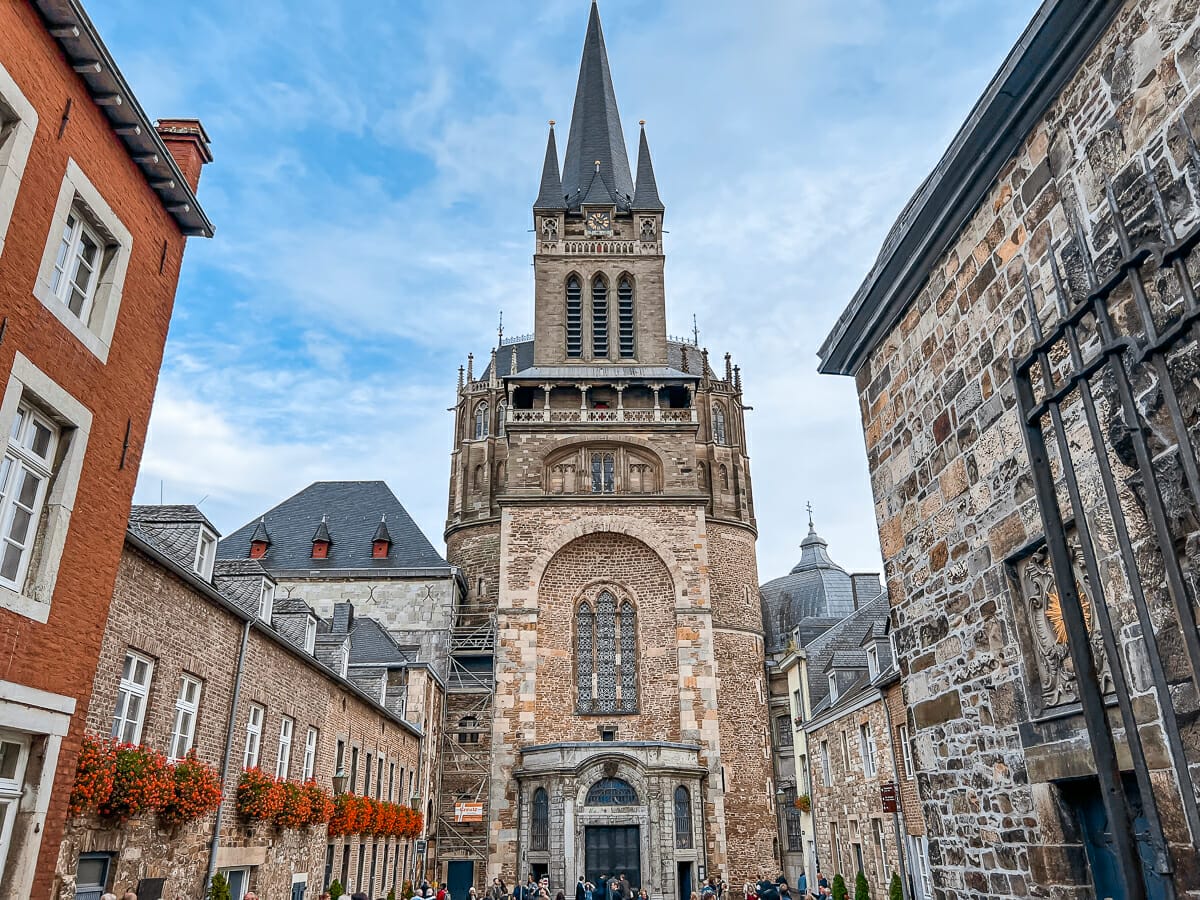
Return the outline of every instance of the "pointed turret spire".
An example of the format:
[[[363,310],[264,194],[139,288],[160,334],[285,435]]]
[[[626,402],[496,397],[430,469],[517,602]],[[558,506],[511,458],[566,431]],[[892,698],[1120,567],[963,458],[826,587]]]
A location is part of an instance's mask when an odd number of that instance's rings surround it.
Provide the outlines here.
[[[578,208],[586,195],[599,197],[601,192],[591,184],[595,176],[602,180],[610,201],[627,208],[635,190],[619,116],[597,4],[592,3],[562,174],[562,186],[568,208]]]
[[[554,127],[555,121],[551,119],[545,158],[538,197],[534,204],[534,210],[552,212],[565,210],[563,183],[560,174]]]
[[[663,212],[665,208],[659,196],[645,129],[645,121],[642,119],[638,155],[636,188],[632,205],[634,211]]]

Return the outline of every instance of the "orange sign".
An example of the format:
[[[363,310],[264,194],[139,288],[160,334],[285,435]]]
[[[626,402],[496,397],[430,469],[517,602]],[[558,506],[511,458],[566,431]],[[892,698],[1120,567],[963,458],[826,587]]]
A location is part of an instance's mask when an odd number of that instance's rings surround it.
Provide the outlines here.
[[[483,802],[456,802],[454,808],[455,823],[462,823],[483,822]]]

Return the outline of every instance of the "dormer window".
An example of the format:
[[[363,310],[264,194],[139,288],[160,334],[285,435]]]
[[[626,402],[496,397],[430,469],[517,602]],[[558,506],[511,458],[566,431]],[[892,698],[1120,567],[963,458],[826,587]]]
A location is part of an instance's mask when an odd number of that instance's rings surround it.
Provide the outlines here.
[[[324,515],[312,539],[312,549],[311,558],[316,559],[324,559],[328,558],[329,549],[331,545],[331,536]]]
[[[831,704],[837,701],[839,695],[837,678],[836,673],[830,673],[828,676],[828,683],[830,700]]]
[[[317,620],[310,616],[306,619],[304,639],[304,648],[306,652],[312,654],[315,650],[315,643],[317,631]]]
[[[217,545],[217,536],[202,525],[200,532],[196,555],[193,567],[194,571],[205,581],[211,581],[214,567]]]
[[[384,559],[388,557],[392,541],[386,523],[386,516],[382,516],[372,540],[372,558],[379,559]]]
[[[339,673],[344,679],[348,675],[349,653],[349,647],[348,643],[343,643],[340,650]]]
[[[272,615],[273,603],[275,592],[275,584],[269,580],[264,578],[261,583],[259,603],[258,604],[258,615],[259,619],[270,625]]]
[[[871,645],[866,648],[866,654],[868,671],[870,679],[874,680],[880,674],[879,659],[879,650],[877,645]]]

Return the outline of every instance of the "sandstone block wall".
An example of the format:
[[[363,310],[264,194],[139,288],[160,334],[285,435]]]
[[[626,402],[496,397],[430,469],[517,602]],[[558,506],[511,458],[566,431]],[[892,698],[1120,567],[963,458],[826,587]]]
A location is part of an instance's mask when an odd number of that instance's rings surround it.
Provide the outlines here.
[[[1113,234],[1105,212],[1104,184],[1145,151],[1170,200],[1180,234],[1197,218],[1194,172],[1186,174],[1186,148],[1173,126],[1181,115],[1196,129],[1200,113],[1200,41],[1195,4],[1163,0],[1130,0],[1002,172],[990,192],[936,265],[909,310],[856,374],[872,481],[912,732],[935,885],[946,900],[964,897],[1088,896],[1089,888],[1078,837],[1053,781],[1088,773],[1092,763],[1081,721],[1058,712],[1042,722],[1035,648],[1021,634],[1014,612],[1022,605],[1006,565],[1019,550],[1039,538],[1041,527],[1010,380],[1010,364],[1033,344],[1020,273],[1028,268],[1043,321],[1055,321],[1048,256],[1072,240],[1069,216],[1079,216],[1094,248],[1112,256]],[[1181,850],[1180,884],[1195,881],[1189,850]],[[1078,265],[1067,273],[1075,299],[1083,296]],[[1165,816],[1178,822],[1168,789]]]

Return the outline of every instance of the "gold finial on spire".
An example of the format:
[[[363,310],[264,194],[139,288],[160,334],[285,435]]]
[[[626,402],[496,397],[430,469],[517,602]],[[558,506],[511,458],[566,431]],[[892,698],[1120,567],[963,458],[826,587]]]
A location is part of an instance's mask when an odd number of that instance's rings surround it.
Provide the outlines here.
[[[550,127],[553,128],[556,124],[556,120],[550,118],[549,123]]]
[[[599,173],[601,169],[601,161],[599,160],[595,160],[595,169],[596,173]]]
[[[639,125],[644,127],[646,123],[646,119],[643,119],[639,120]]]

